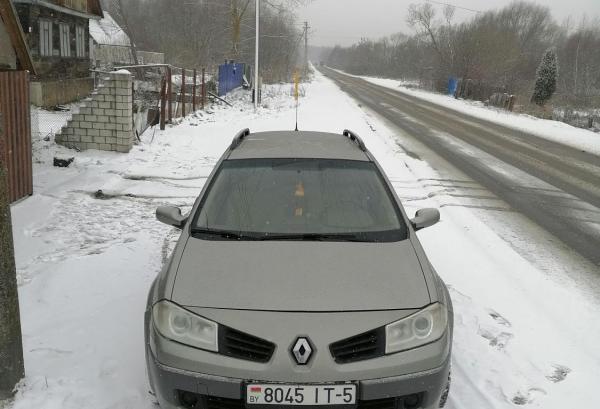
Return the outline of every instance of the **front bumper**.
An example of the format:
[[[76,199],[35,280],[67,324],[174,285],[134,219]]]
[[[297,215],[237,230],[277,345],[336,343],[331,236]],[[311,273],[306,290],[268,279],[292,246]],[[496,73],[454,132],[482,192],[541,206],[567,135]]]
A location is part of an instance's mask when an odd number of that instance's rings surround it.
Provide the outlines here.
[[[149,379],[160,405],[162,409],[244,409],[243,385],[245,380],[241,379],[217,376],[182,370],[166,366],[158,362],[147,346],[147,364]],[[447,385],[450,371],[450,356],[443,365],[437,368],[417,373],[393,377],[363,380],[359,381],[359,397],[358,408],[405,409],[402,402],[403,396],[418,395],[421,403],[413,408],[428,409],[438,408],[440,399]],[[181,399],[185,392],[198,397],[197,403],[193,405],[187,404]]]

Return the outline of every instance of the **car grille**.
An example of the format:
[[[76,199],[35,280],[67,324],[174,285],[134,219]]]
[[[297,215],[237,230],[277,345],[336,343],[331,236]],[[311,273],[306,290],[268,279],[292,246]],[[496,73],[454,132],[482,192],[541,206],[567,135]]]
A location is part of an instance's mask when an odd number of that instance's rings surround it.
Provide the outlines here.
[[[330,345],[330,351],[336,363],[349,363],[383,356],[385,352],[385,330],[383,327],[336,342]]]
[[[269,361],[275,349],[275,344],[257,337],[223,326],[219,328],[219,353],[232,357],[251,361],[264,363]]]
[[[184,408],[191,409],[244,409],[245,405],[243,399],[231,399],[212,396],[199,395],[194,393],[178,391],[180,403]],[[419,407],[422,401],[423,393],[401,397],[395,397],[373,400],[358,400],[357,409],[413,409]],[[411,403],[407,403],[406,399],[413,398]]]
[[[361,401],[359,403],[359,409],[396,409],[396,398],[386,398],[384,399],[373,400]]]
[[[222,398],[218,397],[208,396],[206,399],[206,409],[243,409],[245,406],[242,400]]]

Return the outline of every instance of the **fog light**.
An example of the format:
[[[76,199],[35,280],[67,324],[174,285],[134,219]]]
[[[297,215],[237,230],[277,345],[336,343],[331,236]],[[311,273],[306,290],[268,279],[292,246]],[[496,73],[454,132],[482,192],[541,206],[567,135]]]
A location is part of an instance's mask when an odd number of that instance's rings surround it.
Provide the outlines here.
[[[416,409],[420,404],[420,395],[418,394],[414,394],[404,397],[404,408],[407,409]]]
[[[183,406],[191,409],[196,408],[196,406],[198,402],[198,397],[196,394],[188,392],[183,392],[183,390],[180,394],[180,399]]]

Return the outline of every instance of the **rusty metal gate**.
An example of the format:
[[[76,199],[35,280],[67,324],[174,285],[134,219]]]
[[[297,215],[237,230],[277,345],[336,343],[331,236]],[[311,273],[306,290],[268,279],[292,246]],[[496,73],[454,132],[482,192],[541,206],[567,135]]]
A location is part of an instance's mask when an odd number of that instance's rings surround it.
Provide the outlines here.
[[[33,193],[32,170],[31,125],[29,98],[29,73],[25,71],[0,72],[0,117],[2,122],[0,126],[0,153],[7,169],[8,173],[9,201],[13,202]]]

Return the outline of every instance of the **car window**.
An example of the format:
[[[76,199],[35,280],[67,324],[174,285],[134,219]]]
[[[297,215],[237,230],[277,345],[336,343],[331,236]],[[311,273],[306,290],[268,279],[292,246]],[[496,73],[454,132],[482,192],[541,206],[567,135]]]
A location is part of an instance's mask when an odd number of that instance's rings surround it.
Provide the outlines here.
[[[373,163],[361,161],[321,159],[248,159],[224,161],[212,182],[194,218],[193,233],[202,238],[250,240],[313,240],[350,241],[398,241],[406,238],[406,228],[399,210],[378,169]]]

